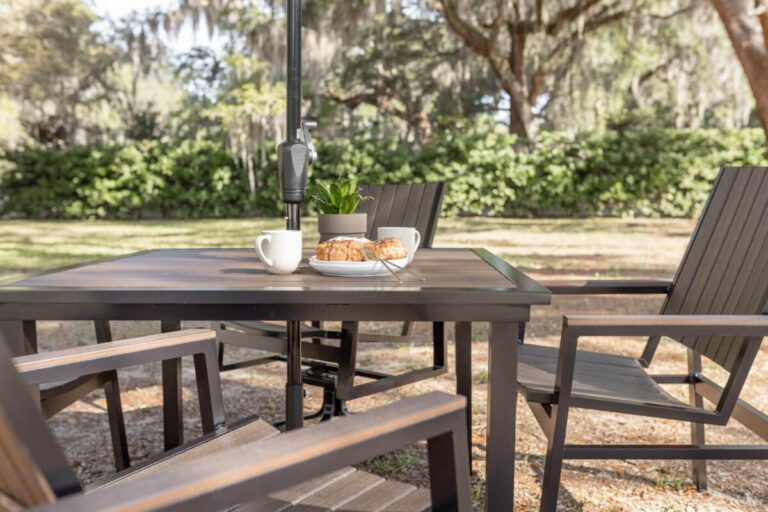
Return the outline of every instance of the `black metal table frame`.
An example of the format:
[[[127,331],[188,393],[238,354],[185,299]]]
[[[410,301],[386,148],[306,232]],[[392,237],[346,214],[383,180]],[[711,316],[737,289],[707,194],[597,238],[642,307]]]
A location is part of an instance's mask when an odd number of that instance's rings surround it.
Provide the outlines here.
[[[514,502],[514,483],[517,351],[519,333],[530,317],[530,305],[549,303],[549,291],[487,250],[475,249],[475,253],[517,286],[518,290],[534,295],[537,300],[522,300],[517,304],[492,299],[495,289],[472,291],[441,288],[424,291],[416,302],[390,303],[381,300],[385,293],[368,303],[318,303],[307,293],[302,294],[303,303],[266,303],[240,302],[247,294],[224,304],[205,302],[205,292],[199,295],[200,302],[175,303],[173,290],[136,289],[136,302],[130,301],[132,293],[121,290],[125,303],[108,303],[100,294],[110,295],[111,290],[85,290],[80,300],[55,301],[56,290],[15,290],[15,301],[0,303],[0,324],[5,324],[5,338],[17,335],[16,346],[22,341],[30,346],[36,346],[35,321],[79,321],[160,320],[163,331],[178,329],[181,321],[264,320],[300,321],[308,319],[331,321],[433,321],[456,322],[456,366],[457,392],[468,399],[467,426],[471,433],[471,322],[490,322],[488,365],[486,490],[488,510],[512,510]],[[180,362],[170,359],[163,364],[164,414],[166,421],[166,444],[182,437]],[[287,364],[288,382],[301,380],[301,345],[288,343]],[[449,297],[454,293],[476,293],[480,304],[454,304]],[[294,415],[292,422],[300,424],[304,409],[287,409],[285,413]],[[55,300],[48,302],[39,301],[40,293]],[[282,292],[274,291],[268,295],[278,298]],[[153,302],[147,303],[147,293],[153,294]],[[35,295],[38,301],[28,301]]]

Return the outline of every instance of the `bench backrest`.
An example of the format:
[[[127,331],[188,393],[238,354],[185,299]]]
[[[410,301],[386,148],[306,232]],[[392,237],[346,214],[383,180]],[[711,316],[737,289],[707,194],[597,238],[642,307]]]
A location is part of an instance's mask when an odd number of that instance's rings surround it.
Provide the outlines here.
[[[361,185],[362,194],[374,198],[361,203],[358,212],[368,214],[367,238],[375,240],[378,227],[395,226],[416,228],[421,235],[421,247],[430,248],[436,232],[445,190],[445,183],[437,182],[433,183],[399,184],[371,185]]]
[[[46,424],[39,407],[32,399],[30,388],[25,385],[13,366],[8,348],[4,343],[0,341],[0,494],[23,507],[28,507],[53,501],[56,497],[80,491],[81,486]]]

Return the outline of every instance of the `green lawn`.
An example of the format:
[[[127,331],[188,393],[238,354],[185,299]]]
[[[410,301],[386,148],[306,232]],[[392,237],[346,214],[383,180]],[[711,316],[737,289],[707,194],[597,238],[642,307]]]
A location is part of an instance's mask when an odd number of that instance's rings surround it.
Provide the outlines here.
[[[627,275],[668,275],[674,270],[694,223],[688,220],[624,219],[562,219],[550,220],[467,218],[441,219],[435,246],[476,246],[488,248],[533,274]],[[124,254],[147,249],[189,247],[250,247],[254,238],[264,229],[275,229],[283,226],[282,219],[242,219],[179,221],[0,221],[0,278],[15,278],[29,272]],[[317,239],[315,219],[308,218],[303,221],[306,245],[311,246]]]

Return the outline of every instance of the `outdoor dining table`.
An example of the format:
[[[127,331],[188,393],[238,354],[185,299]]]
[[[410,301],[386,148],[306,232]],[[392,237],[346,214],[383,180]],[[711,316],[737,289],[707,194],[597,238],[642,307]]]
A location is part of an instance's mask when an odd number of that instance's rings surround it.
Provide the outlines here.
[[[427,280],[422,282],[403,273],[404,284],[397,283],[391,276],[360,278],[326,277],[312,270],[305,259],[296,273],[289,275],[266,274],[252,249],[175,249],[150,251],[54,270],[0,286],[0,333],[18,354],[37,350],[35,321],[60,320],[161,320],[162,330],[180,329],[180,321],[251,320],[398,321],[455,322],[457,392],[468,398],[468,423],[471,444],[471,322],[490,322],[488,364],[486,501],[489,510],[513,510],[514,487],[517,351],[519,331],[529,319],[531,306],[549,304],[550,292],[502,259],[483,249],[421,249],[408,268]],[[167,447],[182,442],[181,367],[177,361],[165,361],[163,367],[165,434]],[[301,363],[300,345],[287,353],[287,370],[300,373]]]

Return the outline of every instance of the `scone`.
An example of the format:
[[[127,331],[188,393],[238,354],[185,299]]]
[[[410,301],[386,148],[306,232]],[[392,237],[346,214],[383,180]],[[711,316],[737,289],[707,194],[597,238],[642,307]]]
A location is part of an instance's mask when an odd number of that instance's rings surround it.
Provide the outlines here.
[[[374,259],[392,260],[405,258],[407,255],[407,248],[402,240],[395,238],[386,238],[368,242],[365,246],[366,257],[367,256]]]
[[[360,242],[354,240],[344,239],[332,239],[318,245],[315,250],[316,259],[323,261],[347,261],[356,262],[363,261],[363,254],[359,247]]]

